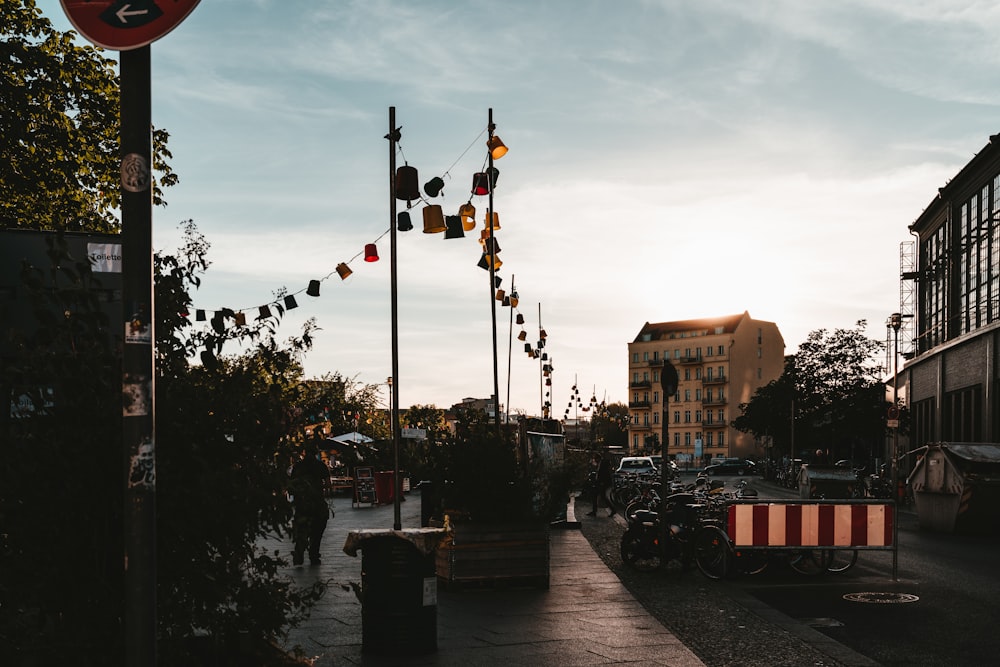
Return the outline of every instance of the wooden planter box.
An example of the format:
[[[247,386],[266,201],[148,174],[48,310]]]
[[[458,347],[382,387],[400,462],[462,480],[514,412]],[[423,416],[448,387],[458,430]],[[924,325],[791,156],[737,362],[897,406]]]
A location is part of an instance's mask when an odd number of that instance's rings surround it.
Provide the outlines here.
[[[452,535],[440,543],[436,552],[436,571],[438,579],[445,587],[467,585],[528,585],[543,588],[549,587],[549,525],[541,523],[483,524],[455,522],[452,526]]]

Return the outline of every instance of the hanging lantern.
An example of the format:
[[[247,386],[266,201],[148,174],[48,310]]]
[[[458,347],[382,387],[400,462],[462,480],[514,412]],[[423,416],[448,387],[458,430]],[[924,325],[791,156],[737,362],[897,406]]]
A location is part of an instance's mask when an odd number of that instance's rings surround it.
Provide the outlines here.
[[[505,297],[502,305],[505,307],[509,307],[510,305],[510,297]]]
[[[444,186],[444,180],[440,177],[434,177],[424,185],[424,192],[430,197],[436,197],[440,193]]]
[[[473,177],[472,192],[473,195],[483,196],[489,194],[490,190],[490,180],[486,172],[476,172]]]
[[[484,240],[483,246],[487,254],[493,254],[497,253],[501,251],[498,241],[495,237],[491,237]]]
[[[548,355],[547,353],[543,353],[542,355],[542,359],[543,361],[547,361],[548,359]]]
[[[234,319],[236,326],[246,326],[246,315],[242,312],[237,312]]]
[[[487,174],[491,190],[495,190],[499,174],[499,170],[495,167],[491,167],[487,170]]]
[[[416,168],[408,165],[404,165],[397,168],[395,176],[395,195],[397,199],[409,201],[419,199],[420,197],[418,181],[418,172]]]
[[[446,229],[444,237],[445,239],[464,238],[464,230],[460,216],[446,216]]]
[[[489,255],[484,253],[477,265],[485,270],[490,270],[491,264],[494,271],[498,270],[502,266],[502,262],[496,255]]]
[[[502,302],[504,299],[505,295],[505,291],[502,289],[497,289],[495,299]]]
[[[493,136],[488,140],[487,145],[491,155],[494,160],[501,158],[508,152],[508,148],[504,144],[498,136]]]
[[[290,310],[298,307],[298,305],[294,295],[286,295],[284,298],[284,303],[286,310]]]
[[[458,212],[462,219],[464,231],[472,231],[475,227],[475,218],[476,210],[470,201],[460,207]]]
[[[364,261],[369,262],[375,262],[379,260],[379,257],[376,244],[374,243],[370,243],[365,245],[364,257]]]
[[[532,346],[528,343],[525,343],[525,347],[524,345],[525,352],[530,354],[532,350],[531,347]]]
[[[271,317],[271,313],[268,305],[264,305],[259,307],[258,320],[266,319]]]
[[[551,386],[552,382],[551,378],[546,378],[545,382],[546,386]]]
[[[516,338],[520,341],[525,341],[526,339],[526,332],[522,329]]]
[[[342,262],[336,266],[336,271],[342,280],[344,280],[353,273],[351,269],[346,264]]]
[[[503,280],[501,276],[495,275],[494,276],[494,287],[497,288],[501,285],[502,281]]]
[[[310,280],[308,287],[306,291],[307,295],[313,297],[318,297],[320,294],[320,280]]]
[[[548,337],[544,329],[540,329],[539,337],[543,340]],[[575,391],[576,387],[574,387]]]
[[[516,292],[513,292],[510,297],[511,301],[511,306],[516,308],[519,302],[519,297],[518,297]]]
[[[488,212],[484,220],[484,227],[487,231],[491,229],[495,230],[499,230],[501,228],[500,225],[498,212],[494,211],[492,213]]]
[[[424,233],[438,233],[446,231],[447,228],[445,224],[441,205],[428,205],[423,208]]]
[[[205,310],[201,309],[197,309],[196,312],[196,321],[205,321],[206,319],[206,314]]]
[[[522,314],[518,313],[515,320],[516,324],[521,325],[523,325],[525,321],[524,318]],[[512,305],[514,305],[513,302]]]
[[[404,232],[412,230],[413,226],[410,215],[408,211],[402,211],[397,214],[397,227],[398,231]]]

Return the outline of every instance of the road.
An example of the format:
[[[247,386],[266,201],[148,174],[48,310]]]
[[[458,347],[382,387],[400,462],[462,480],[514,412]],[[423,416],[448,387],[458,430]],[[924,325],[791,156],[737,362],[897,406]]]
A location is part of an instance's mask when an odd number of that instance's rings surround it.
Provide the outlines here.
[[[973,536],[929,533],[919,530],[916,515],[905,511],[900,514],[897,580],[892,579],[892,552],[864,551],[855,567],[846,573],[810,578],[776,567],[756,576],[743,577],[726,583],[882,665],[996,665],[1000,655],[1000,637],[993,616],[997,609],[998,573],[997,555],[1000,542],[996,536]],[[761,497],[787,497],[787,493],[764,483],[756,484]],[[852,601],[845,595],[870,593],[856,597],[867,601]]]

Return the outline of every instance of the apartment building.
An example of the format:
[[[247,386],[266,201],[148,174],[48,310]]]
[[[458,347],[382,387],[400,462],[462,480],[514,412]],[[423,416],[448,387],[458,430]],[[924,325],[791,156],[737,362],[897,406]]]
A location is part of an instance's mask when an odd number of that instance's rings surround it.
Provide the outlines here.
[[[739,404],[748,402],[756,389],[780,377],[784,364],[784,341],[775,323],[757,320],[745,312],[737,315],[651,324],[647,322],[628,346],[629,364],[629,449],[631,453],[651,452],[659,449],[659,443],[666,443],[666,454],[680,464],[700,465],[715,456],[761,456],[762,451],[751,435],[738,432],[729,425],[738,414]],[[667,362],[677,371],[679,381],[675,395],[662,396],[661,375]]]

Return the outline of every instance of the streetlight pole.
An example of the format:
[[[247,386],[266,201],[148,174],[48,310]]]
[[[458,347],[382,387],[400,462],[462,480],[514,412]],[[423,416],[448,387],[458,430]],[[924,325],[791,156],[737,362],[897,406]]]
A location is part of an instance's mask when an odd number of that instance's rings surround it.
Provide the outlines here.
[[[488,211],[487,215],[489,235],[489,246],[491,253],[489,264],[492,329],[493,377],[494,417],[497,438],[500,439],[501,433],[499,402],[499,387],[497,337],[496,299],[494,297],[496,286],[495,280],[496,258],[496,247],[494,239],[494,189],[495,185],[494,172],[494,161],[492,149],[488,153],[488,161],[487,180],[489,184]],[[494,135],[495,127],[493,121],[493,111],[490,107],[488,114],[488,139],[491,143]]]
[[[898,529],[899,485],[898,453],[899,445],[899,437],[898,416],[893,427],[892,454],[892,490],[894,507],[893,528],[893,581],[897,580]],[[893,329],[893,398],[892,415],[898,415],[898,339],[903,316],[897,312],[891,314],[887,325]]]

